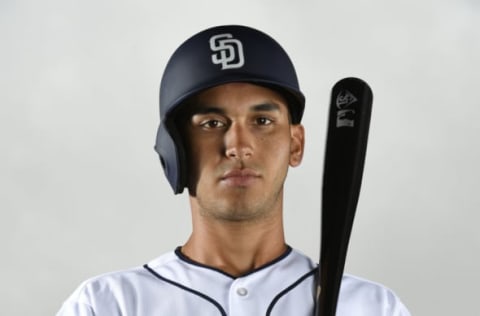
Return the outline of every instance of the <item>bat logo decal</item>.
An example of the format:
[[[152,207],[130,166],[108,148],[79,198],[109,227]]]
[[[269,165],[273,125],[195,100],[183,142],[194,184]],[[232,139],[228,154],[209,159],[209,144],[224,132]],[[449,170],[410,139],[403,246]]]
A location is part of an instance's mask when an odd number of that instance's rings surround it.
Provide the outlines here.
[[[336,98],[336,106],[338,109],[337,114],[336,127],[354,127],[355,110],[349,107],[358,100],[350,91],[346,90],[341,90],[338,94]]]
[[[345,109],[358,100],[350,91],[346,90],[341,90],[338,94],[336,100],[336,104],[337,108],[341,109]]]

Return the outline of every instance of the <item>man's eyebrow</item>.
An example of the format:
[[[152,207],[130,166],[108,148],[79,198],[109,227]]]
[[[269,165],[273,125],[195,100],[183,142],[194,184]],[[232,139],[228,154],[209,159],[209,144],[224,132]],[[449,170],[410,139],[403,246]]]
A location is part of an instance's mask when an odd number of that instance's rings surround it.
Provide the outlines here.
[[[278,104],[269,102],[271,103],[264,103],[252,106],[252,111],[258,112],[261,111],[280,111],[280,107]]]
[[[203,105],[201,106],[197,106],[193,108],[191,112],[192,112],[193,115],[200,114],[224,114],[225,112],[224,110],[219,107],[207,105]]]

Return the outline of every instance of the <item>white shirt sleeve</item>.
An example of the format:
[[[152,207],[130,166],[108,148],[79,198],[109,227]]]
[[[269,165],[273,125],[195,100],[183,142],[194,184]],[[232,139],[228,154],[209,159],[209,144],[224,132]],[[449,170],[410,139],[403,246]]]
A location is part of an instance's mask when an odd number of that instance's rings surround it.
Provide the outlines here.
[[[394,292],[382,285],[350,275],[345,275],[343,279],[339,297],[339,301],[337,307],[337,315],[340,316],[400,316],[411,316],[409,311]]]
[[[61,309],[57,312],[56,316],[95,316],[95,314],[92,307],[87,304],[76,302],[67,301],[62,305]]]
[[[96,314],[90,302],[90,288],[88,280],[82,283],[70,296],[63,304],[60,309],[55,316],[95,316]]]

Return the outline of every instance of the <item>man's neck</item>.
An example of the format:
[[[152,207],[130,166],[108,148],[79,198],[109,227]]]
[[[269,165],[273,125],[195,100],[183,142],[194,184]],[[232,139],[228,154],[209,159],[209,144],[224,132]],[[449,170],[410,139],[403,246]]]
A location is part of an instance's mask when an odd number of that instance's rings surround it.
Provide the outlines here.
[[[200,263],[220,270],[230,275],[237,277],[243,275],[260,267],[274,260],[279,257],[286,251],[287,247],[285,243],[282,218],[279,216],[262,221],[253,223],[249,222],[228,222],[205,218],[194,214],[194,229],[189,239],[182,248],[182,253],[189,258]]]

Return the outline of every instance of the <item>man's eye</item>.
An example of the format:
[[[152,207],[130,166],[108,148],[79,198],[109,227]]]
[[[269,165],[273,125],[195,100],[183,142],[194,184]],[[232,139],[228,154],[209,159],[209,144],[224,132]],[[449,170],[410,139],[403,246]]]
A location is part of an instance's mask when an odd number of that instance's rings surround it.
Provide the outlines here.
[[[261,125],[268,125],[272,123],[272,120],[266,117],[260,117],[256,119],[256,124]]]
[[[202,123],[201,126],[207,128],[216,128],[223,127],[225,124],[222,122],[218,120],[209,120]]]

